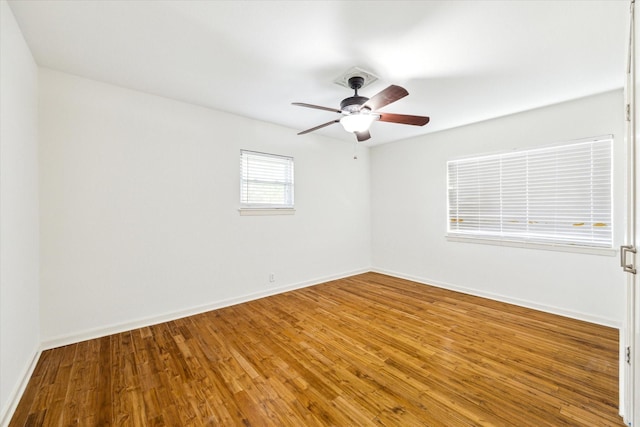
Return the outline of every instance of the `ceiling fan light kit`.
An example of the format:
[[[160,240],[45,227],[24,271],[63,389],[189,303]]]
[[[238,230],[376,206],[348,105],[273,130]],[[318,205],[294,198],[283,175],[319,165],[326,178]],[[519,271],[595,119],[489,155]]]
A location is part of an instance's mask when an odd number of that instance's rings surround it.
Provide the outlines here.
[[[347,132],[354,133],[359,142],[371,139],[369,128],[375,120],[379,121],[418,126],[423,126],[429,122],[429,117],[387,113],[378,113],[377,110],[408,95],[407,91],[400,86],[392,85],[370,98],[359,96],[358,91],[365,84],[365,77],[354,75],[348,79],[349,87],[354,90],[354,96],[343,99],[340,104],[340,109],[337,109],[304,103],[293,103],[293,105],[339,113],[344,114],[342,118],[330,121],[298,133],[299,136],[339,122]]]
[[[347,115],[341,118],[340,122],[343,127],[345,131],[352,133],[357,132],[363,132],[369,130],[370,127],[374,120],[379,117],[366,113],[355,113],[353,114]]]

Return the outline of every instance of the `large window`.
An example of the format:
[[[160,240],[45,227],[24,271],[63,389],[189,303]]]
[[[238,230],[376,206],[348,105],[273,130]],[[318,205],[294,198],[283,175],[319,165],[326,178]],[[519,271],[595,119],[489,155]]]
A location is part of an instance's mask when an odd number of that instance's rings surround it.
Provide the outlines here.
[[[284,156],[241,150],[240,162],[241,166],[241,208],[246,209],[258,208],[267,209],[292,209],[294,205],[294,165],[293,158]]]
[[[453,160],[447,163],[448,177],[448,236],[463,237],[606,248],[612,248],[612,136],[607,136],[547,147]]]

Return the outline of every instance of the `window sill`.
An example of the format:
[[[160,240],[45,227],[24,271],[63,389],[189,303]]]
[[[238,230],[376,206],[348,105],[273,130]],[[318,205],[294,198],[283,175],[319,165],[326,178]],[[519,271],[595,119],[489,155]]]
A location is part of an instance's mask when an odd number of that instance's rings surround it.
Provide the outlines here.
[[[618,249],[610,248],[601,248],[578,246],[558,244],[548,243],[530,242],[481,238],[453,235],[446,235],[447,240],[453,242],[471,243],[510,247],[526,248],[533,249],[558,251],[607,256],[616,256]]]
[[[238,209],[240,216],[257,216],[280,215],[295,215],[295,209],[291,208],[241,208]]]

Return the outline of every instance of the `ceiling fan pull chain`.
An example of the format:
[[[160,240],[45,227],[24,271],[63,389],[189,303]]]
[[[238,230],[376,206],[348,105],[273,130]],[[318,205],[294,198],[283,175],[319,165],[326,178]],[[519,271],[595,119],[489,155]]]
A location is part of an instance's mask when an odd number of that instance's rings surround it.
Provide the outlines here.
[[[353,159],[356,160],[358,159],[357,154],[357,143],[355,140],[353,145],[354,149],[354,152]]]

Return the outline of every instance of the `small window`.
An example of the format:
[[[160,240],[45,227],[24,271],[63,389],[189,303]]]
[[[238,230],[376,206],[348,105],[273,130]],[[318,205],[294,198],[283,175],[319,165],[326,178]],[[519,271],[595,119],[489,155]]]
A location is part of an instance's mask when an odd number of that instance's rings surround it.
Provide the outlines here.
[[[241,166],[241,209],[294,209],[294,165],[293,158],[284,156],[241,150],[240,162]]]
[[[607,136],[546,147],[456,160],[447,162],[448,178],[448,236],[588,247],[595,248],[612,248],[612,136]]]

